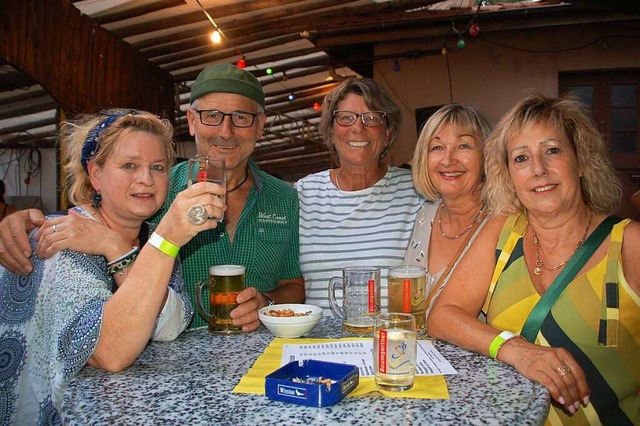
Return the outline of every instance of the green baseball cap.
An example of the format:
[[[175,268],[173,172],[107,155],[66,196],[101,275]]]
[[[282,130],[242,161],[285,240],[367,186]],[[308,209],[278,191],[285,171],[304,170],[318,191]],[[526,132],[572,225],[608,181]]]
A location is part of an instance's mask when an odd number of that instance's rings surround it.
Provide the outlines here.
[[[193,103],[197,98],[210,93],[231,93],[241,95],[251,99],[255,101],[264,108],[265,104],[265,96],[261,85],[257,78],[251,73],[226,62],[209,66],[200,72],[191,88],[190,103]]]

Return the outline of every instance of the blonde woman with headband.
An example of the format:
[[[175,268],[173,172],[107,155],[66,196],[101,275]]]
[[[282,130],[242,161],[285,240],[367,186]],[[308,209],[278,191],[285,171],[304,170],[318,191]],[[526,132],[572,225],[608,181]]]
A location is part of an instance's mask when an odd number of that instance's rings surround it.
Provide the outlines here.
[[[157,227],[144,221],[163,205],[167,192],[170,167],[173,159],[172,126],[166,121],[141,111],[116,111],[64,124],[61,143],[65,151],[68,197],[76,205],[69,212],[48,217],[49,225],[39,238],[48,238],[64,250],[47,259],[32,255],[33,272],[23,277],[0,267],[0,350],[4,361],[6,412],[0,414],[14,424],[32,424],[54,422],[67,383],[85,364],[116,373],[132,364],[150,339],[173,340],[188,326],[193,310],[185,292],[179,263],[175,260],[179,248],[202,230],[214,228],[225,207],[218,197],[225,189],[213,183],[198,183],[179,194]],[[105,232],[101,235],[90,234],[77,238],[69,233],[69,220],[96,221]],[[192,221],[187,211],[195,206],[202,207],[207,216],[204,221]],[[29,236],[34,254],[38,231]]]

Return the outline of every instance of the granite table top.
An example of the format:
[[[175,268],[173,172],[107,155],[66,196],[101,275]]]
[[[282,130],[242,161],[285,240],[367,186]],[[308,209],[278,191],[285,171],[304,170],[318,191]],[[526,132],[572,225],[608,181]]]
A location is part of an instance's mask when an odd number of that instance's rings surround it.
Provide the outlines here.
[[[274,337],[262,325],[256,332],[229,336],[211,335],[205,327],[188,331],[172,342],[153,342],[148,345],[135,363],[120,374],[112,374],[87,366],[72,380],[64,395],[60,414],[64,424],[108,424],[131,425],[187,424],[244,425],[322,425],[340,423],[356,425],[423,424],[454,425],[538,425],[544,422],[549,406],[549,395],[545,388],[526,379],[509,366],[437,340],[434,345],[459,373],[445,376],[450,396],[449,400],[389,398],[377,393],[346,398],[334,406],[319,408],[272,401],[263,395],[233,394],[233,389]],[[325,316],[306,338],[339,338],[341,333],[339,320]]]

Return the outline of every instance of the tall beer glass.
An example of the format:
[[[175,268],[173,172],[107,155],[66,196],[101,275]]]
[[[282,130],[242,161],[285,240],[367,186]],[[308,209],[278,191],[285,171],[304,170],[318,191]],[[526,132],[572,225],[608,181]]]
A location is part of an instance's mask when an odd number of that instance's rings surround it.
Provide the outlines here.
[[[426,269],[420,266],[398,266],[389,268],[388,277],[388,312],[409,313],[415,316],[418,336],[421,337],[426,334]]]

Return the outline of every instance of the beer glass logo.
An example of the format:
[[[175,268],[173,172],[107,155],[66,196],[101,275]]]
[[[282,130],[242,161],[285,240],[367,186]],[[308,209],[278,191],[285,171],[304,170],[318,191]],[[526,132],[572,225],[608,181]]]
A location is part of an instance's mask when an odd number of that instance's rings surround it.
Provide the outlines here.
[[[405,374],[411,366],[410,354],[407,352],[408,346],[406,341],[401,341],[396,344],[388,341],[387,330],[379,330],[379,336],[378,359],[378,369],[379,373],[388,374]],[[388,343],[392,343],[390,347]]]
[[[368,313],[372,313],[376,312],[375,289],[375,280],[368,280]]]
[[[395,370],[394,373],[399,374],[403,374],[407,371],[401,370],[405,366],[410,366],[410,360],[407,355],[407,346],[408,346],[406,341],[402,341],[401,343],[393,347],[390,358],[389,367],[390,370]]]
[[[411,300],[411,279],[404,279],[402,285],[403,296],[402,299],[403,303],[402,308],[402,312],[407,313],[412,313]]]
[[[425,298],[425,292],[423,288],[422,287],[418,287],[416,291],[416,293],[413,297],[411,303],[413,307],[417,307],[421,305],[420,304],[424,302]],[[407,311],[405,312],[411,312],[411,310]]]

